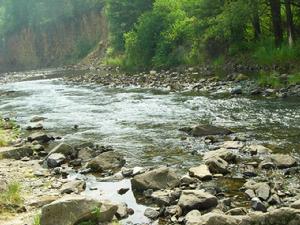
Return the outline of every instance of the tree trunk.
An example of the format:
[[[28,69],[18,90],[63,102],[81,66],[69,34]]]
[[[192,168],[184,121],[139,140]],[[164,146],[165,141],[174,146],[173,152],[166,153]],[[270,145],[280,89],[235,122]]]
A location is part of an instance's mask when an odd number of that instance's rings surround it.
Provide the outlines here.
[[[289,45],[292,46],[295,40],[295,36],[294,23],[293,16],[291,8],[291,0],[286,0],[284,1],[285,5],[287,24],[287,32]]]
[[[283,39],[282,23],[281,16],[281,4],[280,0],[269,0],[269,1],[271,8],[272,21],[273,25],[273,30],[274,34],[275,42],[276,47],[280,47],[282,43]]]
[[[260,38],[261,34],[261,26],[260,21],[258,4],[257,0],[254,0],[249,3],[252,5],[252,24],[254,31],[254,36],[255,40],[258,40]]]

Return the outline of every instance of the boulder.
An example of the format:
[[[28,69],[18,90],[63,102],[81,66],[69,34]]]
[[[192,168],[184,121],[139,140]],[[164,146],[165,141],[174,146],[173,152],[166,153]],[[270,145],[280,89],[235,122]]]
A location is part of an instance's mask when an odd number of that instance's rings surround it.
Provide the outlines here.
[[[189,173],[191,177],[195,177],[200,179],[203,180],[208,180],[212,179],[212,175],[209,170],[207,166],[205,165],[201,165],[197,167],[193,167],[189,169]]]
[[[217,157],[221,158],[229,163],[235,163],[237,160],[238,156],[235,152],[234,150],[223,148],[216,150],[207,152],[205,153],[203,158],[204,160],[205,161],[211,158],[215,158]]]
[[[243,207],[238,207],[240,208],[234,208],[227,211],[226,214],[227,215],[237,216],[242,215],[246,215],[248,211],[247,209]]]
[[[65,162],[66,158],[63,154],[59,153],[54,153],[50,155],[49,155],[46,160],[48,167],[51,168],[59,167],[61,165]]]
[[[193,210],[189,212],[185,217],[185,225],[196,225],[198,223],[199,219],[201,216],[201,212],[198,210]]]
[[[206,210],[217,206],[218,204],[218,199],[214,196],[208,193],[201,190],[184,190],[182,192],[178,202],[178,204],[185,213],[195,209],[198,210]]]
[[[44,206],[42,209],[40,223],[42,225],[74,225],[83,221],[87,221],[90,219],[95,219],[100,222],[111,222],[119,207],[109,202],[102,202],[95,200],[82,196],[66,196],[62,198],[49,204]],[[94,213],[96,209],[101,213]]]
[[[152,193],[151,192],[151,197],[154,201],[157,204],[163,206],[167,206],[173,204],[178,197],[179,197],[181,192],[179,190],[179,192],[175,190],[159,190]]]
[[[8,147],[0,148],[0,158],[7,158],[19,160],[22,158],[27,157],[29,157],[33,155],[33,151],[31,147],[32,146],[24,145],[26,146],[18,147]]]
[[[262,155],[271,154],[272,152],[272,150],[262,145],[251,145],[247,147],[247,148],[251,155]]]
[[[64,184],[61,188],[60,192],[62,193],[60,194],[68,194],[75,193],[79,193],[85,190],[86,186],[86,182],[81,180],[75,180]]]
[[[214,126],[210,125],[200,125],[190,128],[185,128],[181,129],[181,130],[186,132],[190,134],[195,137],[200,137],[212,135],[228,135],[232,133],[232,131],[228,129]]]
[[[107,170],[112,170],[117,171],[125,164],[125,160],[122,155],[116,152],[104,152],[93,159],[87,164],[87,168],[90,168],[92,172],[103,172]]]
[[[30,121],[31,122],[40,122],[45,120],[47,118],[40,116],[35,116],[31,118]]]
[[[262,200],[266,201],[269,198],[271,190],[269,185],[266,183],[258,183],[256,188],[255,190],[256,196]]]
[[[178,176],[176,172],[173,170],[169,168],[165,167],[159,167],[159,168],[143,173],[145,174],[136,175],[131,181],[133,190],[143,191],[149,189],[155,190],[166,189],[171,189],[179,185],[180,181]]]
[[[266,206],[262,203],[260,199],[256,197],[255,197],[251,199],[251,206],[253,210],[257,211],[266,212],[267,210]]]
[[[187,221],[186,220],[186,224],[191,225],[239,225],[241,221],[241,219],[242,218],[238,217],[227,215],[220,213],[211,212],[202,216],[200,215],[197,216],[196,213],[193,217],[193,219],[191,222]]]
[[[275,165],[277,167],[281,169],[292,167],[297,165],[297,161],[292,156],[283,154],[272,154],[270,157],[270,158]]]
[[[300,210],[300,200],[298,200],[296,201],[291,204],[291,208],[298,209]]]
[[[40,143],[46,143],[50,141],[51,140],[53,140],[53,137],[51,137],[46,134],[42,132],[38,132],[34,133],[29,136],[28,136],[27,140],[31,142],[36,141]]]
[[[50,151],[48,155],[50,155],[56,153],[60,153],[64,155],[65,156],[75,156],[75,152],[72,146],[69,145],[64,143],[61,143],[55,147]]]
[[[116,213],[116,217],[120,220],[128,217],[128,207],[126,203],[121,203],[119,204],[118,205],[118,209]]]
[[[151,219],[154,220],[158,218],[160,214],[159,212],[151,208],[147,208],[144,213],[144,214],[146,217]]]
[[[228,163],[224,160],[219,157],[214,157],[216,158],[210,158],[205,161],[205,163],[208,167],[210,172],[216,174],[225,174],[229,173],[228,167]]]

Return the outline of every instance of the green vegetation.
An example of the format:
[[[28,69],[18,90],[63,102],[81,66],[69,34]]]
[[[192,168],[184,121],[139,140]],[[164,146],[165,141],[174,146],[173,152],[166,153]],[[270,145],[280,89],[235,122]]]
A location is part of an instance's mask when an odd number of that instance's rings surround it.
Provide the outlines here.
[[[6,121],[0,117],[0,147],[4,147],[9,145],[12,142],[19,136],[20,132],[19,128],[13,120]]]
[[[3,213],[14,213],[18,207],[19,207],[23,204],[23,200],[21,197],[21,185],[18,183],[10,183],[7,188],[4,192],[0,193],[0,214]]]
[[[41,216],[42,215],[39,214],[35,215],[35,216],[33,220],[33,224],[31,225],[40,225]]]
[[[208,63],[215,65],[221,65],[230,60],[245,64],[247,63],[265,65],[296,63],[300,58],[300,46],[297,42],[297,29],[300,25],[300,6],[295,0],[236,0],[232,1],[216,0],[144,0],[139,2],[127,0],[114,0],[115,6],[108,0],[107,12],[112,38],[111,43],[112,52],[122,55],[121,60],[108,60],[107,64],[111,61],[132,69],[148,69],[152,67],[161,68],[182,65],[196,65]]]
[[[264,72],[260,72],[258,81],[259,85],[265,87],[278,88],[282,87],[282,83],[279,76],[281,75],[276,72],[268,73]]]
[[[78,223],[77,225],[98,225],[99,223],[98,219],[100,216],[100,214],[101,212],[99,207],[95,207],[92,211],[91,214],[91,218],[90,218],[86,220],[84,220]]]

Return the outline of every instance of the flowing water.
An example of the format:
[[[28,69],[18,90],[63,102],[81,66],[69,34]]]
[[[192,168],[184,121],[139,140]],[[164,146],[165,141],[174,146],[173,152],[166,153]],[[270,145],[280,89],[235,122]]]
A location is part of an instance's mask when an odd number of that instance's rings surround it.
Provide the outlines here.
[[[166,164],[179,168],[185,168],[199,164],[201,157],[195,156],[195,152],[206,152],[208,147],[202,139],[184,138],[184,134],[177,129],[183,127],[208,122],[214,125],[229,128],[248,137],[249,141],[267,144],[280,152],[289,152],[300,153],[300,104],[299,99],[253,99],[241,97],[229,98],[219,98],[199,95],[190,92],[180,93],[171,93],[167,90],[157,89],[145,89],[133,87],[124,88],[104,87],[93,85],[76,85],[67,83],[60,77],[63,72],[50,71],[42,72],[35,71],[30,73],[35,78],[24,81],[4,84],[0,85],[0,114],[14,118],[24,127],[29,124],[29,120],[35,115],[43,116],[48,119],[44,122],[44,127],[51,132],[63,136],[66,142],[75,143],[86,141],[90,141],[105,145],[111,145],[118,151],[125,155],[128,166],[148,166]],[[78,131],[73,129],[74,125],[79,125]]]

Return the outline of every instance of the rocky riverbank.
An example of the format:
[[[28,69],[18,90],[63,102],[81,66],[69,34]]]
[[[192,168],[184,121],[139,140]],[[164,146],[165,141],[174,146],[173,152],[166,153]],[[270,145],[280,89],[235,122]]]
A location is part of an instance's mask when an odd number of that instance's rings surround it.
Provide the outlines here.
[[[280,81],[286,87],[275,88],[270,85],[260,86],[257,78],[257,74],[249,73],[226,72],[222,72],[225,76],[215,76],[211,69],[203,67],[197,69],[195,68],[190,68],[178,70],[172,70],[152,71],[133,74],[122,73],[118,68],[108,67],[90,67],[84,72],[75,76],[67,76],[65,80],[80,83],[93,83],[106,86],[119,87],[134,86],[146,88],[163,88],[170,91],[180,92],[185,91],[192,91],[202,94],[226,96],[240,96],[238,95],[251,96],[278,97],[282,98],[289,97],[300,97],[300,84],[288,85],[288,75],[284,74],[280,75]],[[76,66],[75,69],[79,69]]]
[[[143,167],[128,168],[123,155],[109,146],[102,146],[87,142],[77,145],[68,144],[63,141],[63,137],[52,136],[43,128],[42,121],[47,118],[35,117],[30,122],[37,123],[27,127],[29,134],[15,141],[12,146],[0,149],[1,160],[0,165],[0,185],[4,192],[12,182],[22,184],[22,203],[18,205],[5,205],[1,207],[12,209],[12,215],[2,216],[1,224],[30,224],[53,225],[109,224],[113,223],[130,224],[135,215],[134,223],[149,224],[226,225],[242,224],[291,225],[300,223],[300,197],[299,156],[290,154],[279,154],[266,146],[254,144],[249,140],[225,128],[208,125],[200,125],[179,128],[185,137],[192,136],[206,143],[210,150],[202,155],[198,165],[181,170],[175,169],[171,166]],[[107,192],[117,192],[108,194],[97,184],[108,183],[114,186],[117,182],[129,180],[131,184],[127,186],[122,182],[118,189],[112,188]],[[128,199],[134,193],[137,201],[144,205],[143,211]],[[124,201],[120,201],[124,195]]]

